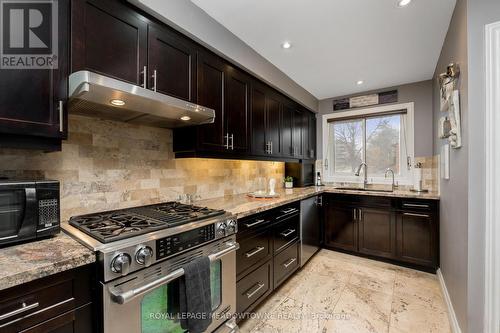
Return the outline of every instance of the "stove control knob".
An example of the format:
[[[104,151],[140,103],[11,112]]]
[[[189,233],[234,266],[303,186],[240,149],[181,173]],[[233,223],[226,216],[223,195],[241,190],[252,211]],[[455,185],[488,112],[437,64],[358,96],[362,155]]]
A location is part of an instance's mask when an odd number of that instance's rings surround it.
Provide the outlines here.
[[[138,264],[143,265],[148,268],[151,264],[153,259],[153,251],[151,247],[147,246],[143,246],[138,249],[135,255],[135,259]]]
[[[226,223],[222,222],[224,223],[220,223],[218,227],[218,231],[217,231],[219,236],[225,236],[227,226]]]
[[[228,228],[227,226],[228,234],[229,232],[231,234],[236,233],[237,229],[237,222],[234,220],[230,220],[228,223]]]
[[[120,253],[115,256],[112,260],[111,265],[111,269],[113,272],[121,274],[123,276],[128,274],[130,269],[131,258],[128,254]]]

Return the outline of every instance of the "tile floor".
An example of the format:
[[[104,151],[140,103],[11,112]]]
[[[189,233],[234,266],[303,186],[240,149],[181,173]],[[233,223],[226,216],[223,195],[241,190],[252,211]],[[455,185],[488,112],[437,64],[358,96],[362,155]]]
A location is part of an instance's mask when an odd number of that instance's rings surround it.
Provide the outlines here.
[[[451,332],[447,312],[437,276],[380,262],[322,249],[304,268],[291,278],[254,311],[254,316],[240,324],[242,333],[293,333],[298,332],[317,333],[380,333],[384,332],[401,333]]]

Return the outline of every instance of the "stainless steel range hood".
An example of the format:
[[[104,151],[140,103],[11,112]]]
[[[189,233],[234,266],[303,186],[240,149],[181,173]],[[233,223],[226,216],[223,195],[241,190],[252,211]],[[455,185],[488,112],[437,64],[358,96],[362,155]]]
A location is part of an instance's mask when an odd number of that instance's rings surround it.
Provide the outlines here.
[[[163,94],[102,75],[87,71],[80,71],[70,74],[69,79],[69,104],[68,109],[70,113],[80,114],[114,120],[157,127],[170,128],[190,126],[210,123],[214,122],[215,113],[213,109],[190,103],[174,97]]]

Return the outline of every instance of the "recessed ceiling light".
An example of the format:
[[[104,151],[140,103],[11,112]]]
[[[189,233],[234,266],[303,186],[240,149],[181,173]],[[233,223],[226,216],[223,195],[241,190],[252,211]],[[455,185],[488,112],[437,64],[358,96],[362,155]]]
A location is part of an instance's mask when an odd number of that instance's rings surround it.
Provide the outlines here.
[[[410,4],[412,0],[399,0],[398,3],[398,7],[404,7]]]
[[[355,83],[358,85],[361,85],[365,82],[363,80],[359,80]]]
[[[191,119],[189,116],[182,116],[180,119],[184,121],[187,121]]]
[[[286,41],[282,43],[282,48],[284,49],[288,49],[292,46],[290,42]]]
[[[125,105],[125,102],[123,100],[117,99],[112,99],[111,101],[110,99],[110,104],[114,105],[115,106],[121,106]]]

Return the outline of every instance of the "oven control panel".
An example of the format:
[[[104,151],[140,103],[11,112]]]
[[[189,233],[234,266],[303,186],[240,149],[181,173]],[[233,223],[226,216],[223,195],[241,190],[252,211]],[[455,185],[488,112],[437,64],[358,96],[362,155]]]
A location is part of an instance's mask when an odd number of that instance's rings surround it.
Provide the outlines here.
[[[156,240],[156,259],[159,260],[170,256],[196,246],[215,239],[216,237],[214,223],[206,226],[171,236]]]

